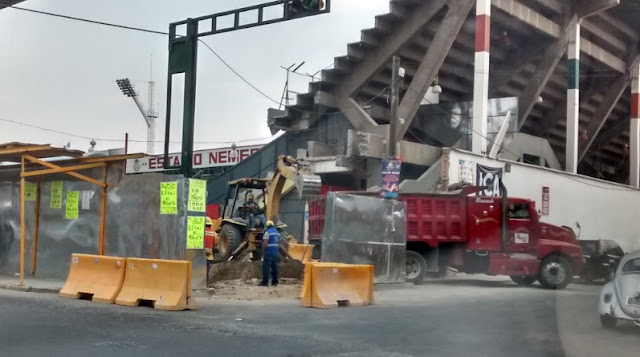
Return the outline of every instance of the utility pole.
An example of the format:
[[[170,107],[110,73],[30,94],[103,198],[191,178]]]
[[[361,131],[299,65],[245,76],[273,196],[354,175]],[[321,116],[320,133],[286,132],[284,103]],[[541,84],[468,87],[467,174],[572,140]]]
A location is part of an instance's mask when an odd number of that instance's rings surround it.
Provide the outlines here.
[[[388,156],[392,158],[397,156],[397,147],[396,132],[399,119],[397,116],[399,103],[400,87],[401,83],[400,82],[401,61],[399,56],[394,56],[392,60],[392,72],[391,95],[390,122],[388,142]]]

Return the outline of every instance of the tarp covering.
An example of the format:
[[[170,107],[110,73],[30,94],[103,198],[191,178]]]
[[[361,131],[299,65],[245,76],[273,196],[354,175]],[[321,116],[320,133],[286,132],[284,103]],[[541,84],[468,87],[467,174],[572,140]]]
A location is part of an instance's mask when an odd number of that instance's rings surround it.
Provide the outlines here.
[[[374,283],[399,283],[405,281],[406,227],[406,205],[401,201],[354,195],[329,192],[327,198],[325,220],[322,238],[322,246],[321,261],[354,264],[374,264]]]
[[[112,164],[108,171],[105,254],[126,257],[193,261],[193,288],[204,288],[205,266],[203,250],[186,250],[186,236],[188,181],[179,175],[146,174],[142,175],[124,175],[122,164]],[[65,175],[42,176],[37,265],[36,277],[66,278],[72,253],[98,254],[100,222],[101,188],[86,182],[77,180]],[[0,182],[0,273],[15,274],[19,272],[20,233],[20,182]],[[177,182],[177,214],[160,215],[160,182]],[[25,276],[29,275],[31,271],[35,201],[27,201],[25,213],[26,231],[25,260]],[[66,196],[69,191],[79,191],[78,219],[65,219]],[[62,208],[52,208],[50,202],[52,181],[63,181]],[[102,180],[102,169],[84,171],[81,173],[98,180]],[[191,212],[191,216],[205,215]]]

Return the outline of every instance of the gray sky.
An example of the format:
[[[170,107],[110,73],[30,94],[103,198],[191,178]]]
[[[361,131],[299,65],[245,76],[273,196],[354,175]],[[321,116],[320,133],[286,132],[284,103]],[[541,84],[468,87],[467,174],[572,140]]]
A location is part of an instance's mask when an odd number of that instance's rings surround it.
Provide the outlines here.
[[[88,24],[10,9],[0,10],[0,119],[12,120],[89,137],[96,137],[99,149],[122,147],[126,131],[134,140],[146,140],[146,126],[133,101],[121,94],[115,82],[117,78],[130,77],[146,105],[147,82],[152,76],[156,83],[156,100],[160,116],[155,140],[163,140],[166,95],[167,37]],[[203,38],[242,75],[271,97],[280,101],[286,73],[279,67],[306,61],[300,72],[313,73],[333,62],[333,57],[346,54],[346,43],[358,41],[361,29],[374,26],[374,15],[388,12],[388,0],[333,0],[330,14]],[[227,69],[214,55],[201,45],[199,49],[198,89],[195,142],[222,142],[264,138],[243,144],[265,143],[270,133],[266,125],[266,110],[276,105],[253,90]],[[137,27],[166,31],[171,22],[265,2],[261,0],[112,0],[108,1],[64,0],[27,0],[18,6]],[[0,121],[0,143],[15,141],[52,144],[58,146],[71,142],[71,148],[87,150],[90,140],[45,131]],[[309,78],[293,75],[290,89],[306,93]],[[181,141],[181,117],[173,116],[172,140]],[[146,151],[146,142],[130,143],[130,152]],[[204,143],[195,145],[197,149],[225,146],[229,144]],[[156,152],[160,153],[162,144],[156,142]],[[180,144],[174,144],[171,151],[179,151]],[[117,142],[99,139],[122,140]]]

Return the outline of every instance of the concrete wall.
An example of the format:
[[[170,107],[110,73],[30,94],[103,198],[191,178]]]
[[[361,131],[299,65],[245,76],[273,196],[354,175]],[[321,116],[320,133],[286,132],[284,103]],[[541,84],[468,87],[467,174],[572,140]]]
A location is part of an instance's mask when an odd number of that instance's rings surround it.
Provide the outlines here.
[[[510,165],[509,172],[503,172],[503,181],[508,190],[509,196],[527,198],[534,200],[539,211],[542,206],[542,188],[546,186],[550,188],[549,215],[541,217],[541,221],[552,224],[570,226],[577,232],[576,222],[579,222],[582,228],[580,239],[615,239],[625,251],[640,249],[640,191],[627,186],[578,175],[569,174],[565,172],[504,160],[495,160],[463,151],[448,150],[449,168],[442,173],[448,176],[450,185],[460,182],[460,160],[470,161],[495,168]]]

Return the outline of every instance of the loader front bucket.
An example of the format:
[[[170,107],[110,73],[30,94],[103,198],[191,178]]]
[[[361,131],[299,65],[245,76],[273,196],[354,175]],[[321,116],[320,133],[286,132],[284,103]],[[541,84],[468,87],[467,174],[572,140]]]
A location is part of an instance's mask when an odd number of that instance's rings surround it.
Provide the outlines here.
[[[315,197],[319,196],[321,192],[321,188],[322,182],[320,176],[316,175],[299,175],[296,180],[295,185],[301,199]]]

